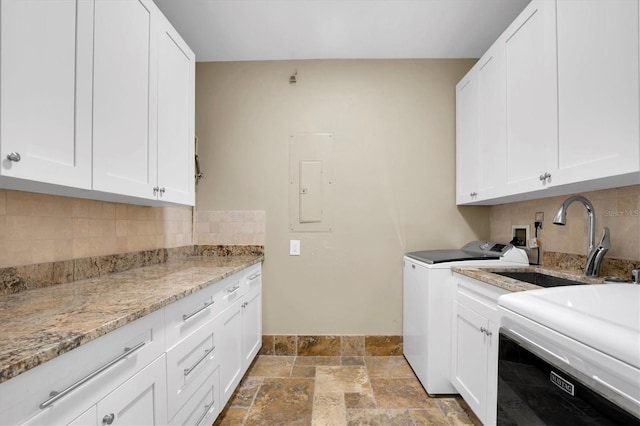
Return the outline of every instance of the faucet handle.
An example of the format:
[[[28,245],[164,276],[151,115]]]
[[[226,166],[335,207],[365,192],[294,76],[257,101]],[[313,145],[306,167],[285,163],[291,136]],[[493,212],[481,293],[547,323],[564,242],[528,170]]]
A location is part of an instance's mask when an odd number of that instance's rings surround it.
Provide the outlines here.
[[[600,242],[598,246],[602,248],[607,250],[611,248],[610,241],[610,232],[608,227],[604,227],[603,234],[603,235]]]

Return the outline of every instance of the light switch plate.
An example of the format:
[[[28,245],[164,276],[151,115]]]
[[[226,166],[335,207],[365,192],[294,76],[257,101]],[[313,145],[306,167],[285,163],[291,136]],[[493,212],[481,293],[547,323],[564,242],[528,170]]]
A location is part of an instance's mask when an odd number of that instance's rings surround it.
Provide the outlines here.
[[[290,255],[293,256],[299,256],[301,251],[300,242],[300,240],[290,240]]]

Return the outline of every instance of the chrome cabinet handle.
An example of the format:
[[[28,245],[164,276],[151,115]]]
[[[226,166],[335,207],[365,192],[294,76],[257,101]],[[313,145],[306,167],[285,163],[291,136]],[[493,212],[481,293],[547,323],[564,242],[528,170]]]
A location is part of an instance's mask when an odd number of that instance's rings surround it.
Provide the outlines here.
[[[216,400],[212,400],[211,404],[203,406],[205,408],[203,413],[198,420],[197,420],[195,424],[196,426],[200,426],[201,423],[205,417],[209,410],[214,404]]]
[[[6,158],[10,161],[15,162],[19,162],[21,159],[21,155],[17,152],[10,152],[12,153],[8,154]]]
[[[478,192],[472,192],[471,191],[470,196],[475,198],[478,194],[476,193]]]
[[[545,173],[539,176],[540,181],[544,182],[545,184],[548,179],[550,182],[551,175],[550,173],[546,172]]]
[[[113,422],[115,418],[114,412],[104,416],[102,420],[102,423],[107,425],[111,425]]]
[[[123,354],[118,356],[104,365],[60,392],[54,391],[50,392],[50,398],[39,405],[39,408],[43,409],[49,406],[55,402],[63,398],[83,384],[87,382],[107,369],[135,352],[144,346],[145,342],[143,341],[131,348],[126,347]]]
[[[250,282],[251,281],[261,276],[261,273],[257,272],[253,274],[247,278]]]
[[[153,192],[154,196],[157,196],[158,190],[159,192],[159,187],[157,186],[153,188]]]
[[[184,369],[184,376],[186,376],[192,372],[211,352],[215,349],[215,346],[210,349],[205,351],[204,355],[193,364],[190,368],[186,369]]]
[[[159,191],[159,195],[162,196],[163,196],[163,193],[164,195],[166,189],[164,188],[166,187],[163,187],[158,189]]]
[[[240,287],[239,283],[236,283],[234,286],[226,290],[229,295],[237,291]]]
[[[189,314],[183,314],[183,321],[185,321],[189,319],[202,311],[215,303],[216,302],[212,301],[210,302],[206,302],[205,301],[204,306]]]
[[[489,329],[484,327],[480,327],[480,331],[486,335],[491,337],[492,333]]]

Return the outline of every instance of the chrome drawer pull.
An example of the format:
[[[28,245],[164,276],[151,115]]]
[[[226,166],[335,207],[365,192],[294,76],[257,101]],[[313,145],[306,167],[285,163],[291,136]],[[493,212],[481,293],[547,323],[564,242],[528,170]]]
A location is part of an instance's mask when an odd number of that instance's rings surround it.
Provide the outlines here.
[[[192,372],[211,352],[215,349],[215,346],[210,349],[205,351],[204,355],[193,364],[190,368],[186,369],[184,369],[184,376],[186,376]]]
[[[39,408],[43,409],[63,398],[76,389],[115,364],[132,354],[144,346],[145,342],[143,341],[131,348],[126,347],[123,354],[118,356],[109,362],[60,392],[54,391],[50,392],[50,398],[40,404]]]
[[[216,302],[212,301],[210,302],[206,302],[205,301],[204,306],[189,314],[183,314],[183,321],[185,321],[189,319],[205,309],[215,303]]]
[[[259,272],[257,272],[248,277],[248,280],[251,281],[261,276],[261,273]]]
[[[237,291],[240,287],[239,283],[236,283],[234,286],[226,290],[229,295]]]
[[[216,400],[212,400],[211,404],[207,405],[204,406],[205,409],[203,413],[200,417],[195,424],[196,426],[200,426],[201,423],[204,419],[211,407],[214,405],[215,401]]]

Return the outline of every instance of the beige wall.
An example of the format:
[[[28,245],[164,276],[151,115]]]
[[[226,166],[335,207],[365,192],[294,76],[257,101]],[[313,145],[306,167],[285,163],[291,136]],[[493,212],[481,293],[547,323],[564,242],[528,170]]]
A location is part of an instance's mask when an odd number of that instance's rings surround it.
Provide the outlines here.
[[[514,203],[492,206],[490,216],[491,238],[500,241],[507,241],[511,239],[511,225],[529,225],[533,237],[535,212],[544,212],[543,229],[538,232],[542,250],[585,255],[587,251],[587,211],[581,203],[575,202],[570,205],[565,226],[553,225],[553,218],[559,207],[568,196],[560,196]],[[609,227],[611,235],[611,248],[605,257],[636,261],[640,261],[640,185],[576,194],[585,196],[594,206],[596,234],[596,244],[601,238],[604,226]],[[536,252],[532,250],[530,257]]]
[[[454,87],[475,60],[335,60],[331,61],[198,63],[196,75],[196,133],[199,137],[201,166],[206,178],[197,186],[197,211],[265,210],[264,334],[357,334],[398,335],[402,333],[402,255],[414,250],[458,247],[472,239],[488,237],[488,207],[455,208],[455,110]],[[298,133],[332,133],[335,141],[333,169],[333,233],[289,233],[289,136]],[[288,255],[290,239],[300,239],[302,255],[294,258]],[[298,71],[298,84],[288,85],[289,75]]]
[[[192,207],[149,207],[81,199],[0,189],[0,267],[16,266],[154,249],[179,247],[192,244]]]

